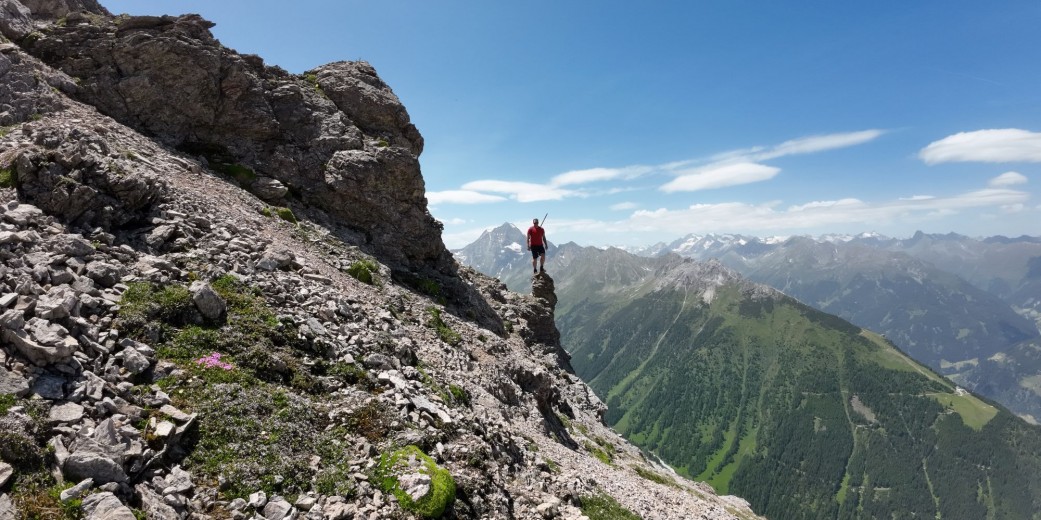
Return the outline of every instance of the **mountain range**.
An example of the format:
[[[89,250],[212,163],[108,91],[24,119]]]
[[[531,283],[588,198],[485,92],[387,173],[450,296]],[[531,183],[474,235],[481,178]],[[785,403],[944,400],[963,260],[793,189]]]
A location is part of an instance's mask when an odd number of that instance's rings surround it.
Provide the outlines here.
[[[820,310],[835,314],[863,327],[880,332],[913,357],[961,385],[996,400],[1033,423],[1041,416],[1041,395],[1035,366],[1031,361],[1038,336],[1036,306],[1041,300],[1041,240],[1033,237],[973,239],[956,234],[930,235],[918,233],[910,239],[898,240],[871,233],[849,236],[760,238],[737,235],[690,235],[666,244],[628,250],[648,259],[672,254],[699,260],[715,259],[753,280],[776,288]],[[495,274],[515,290],[524,290],[527,273],[506,254],[500,254]],[[596,263],[577,258],[585,249],[566,246],[550,250],[550,266],[565,266],[575,262]],[[488,245],[494,237],[518,237],[520,231],[506,224],[461,251],[469,252],[477,243],[491,251],[501,249]],[[633,269],[621,250],[611,253],[603,269],[618,265]],[[473,255],[473,265],[484,272],[492,265]],[[563,289],[584,281],[562,280]],[[937,264],[972,277],[974,282]],[[603,278],[594,276],[589,280],[601,284]]]
[[[608,404],[607,421],[631,440],[674,466],[679,472],[750,500],[755,510],[771,518],[876,518],[896,516],[958,518],[1031,518],[1041,503],[1039,483],[1027,468],[1038,463],[1040,431],[993,402],[975,396],[917,361],[888,339],[744,277],[717,260],[696,261],[673,252],[641,257],[616,248],[599,249],[567,243],[553,249],[546,264],[557,280],[557,320],[574,368]],[[1031,323],[1011,310],[978,316],[960,308],[945,314],[946,306],[965,305],[988,297],[988,293],[906,254],[833,247],[850,241],[787,239],[774,243],[738,239],[691,242],[701,252],[717,246],[725,258],[777,255],[787,263],[807,262],[791,272],[791,280],[819,270],[816,284],[830,276],[846,285],[842,290],[825,286],[828,295],[874,288],[859,297],[905,291],[906,309],[928,304],[927,313],[945,316],[946,322],[932,323],[926,328],[944,328],[961,319],[968,326],[987,320],[988,328],[1005,319],[1019,326],[1028,339]],[[519,255],[500,247],[500,279],[519,290],[531,280]],[[1013,334],[1014,350],[983,342],[976,346],[1037,363],[1036,339],[1021,340]],[[844,279],[835,274],[846,264],[860,271]],[[496,235],[512,241],[517,236],[504,226]],[[980,370],[971,376],[1008,377]],[[876,265],[896,255],[903,263]],[[982,336],[989,330],[980,325],[971,331]],[[515,272],[507,273],[510,262],[518,262]],[[989,295],[988,306],[1003,302]],[[497,251],[493,245],[481,244],[484,251]]]

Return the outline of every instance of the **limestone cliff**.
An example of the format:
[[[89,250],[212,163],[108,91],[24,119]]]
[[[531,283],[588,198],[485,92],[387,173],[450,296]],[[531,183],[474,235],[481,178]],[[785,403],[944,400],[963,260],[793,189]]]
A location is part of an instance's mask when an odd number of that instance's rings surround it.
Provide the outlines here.
[[[752,515],[739,499],[723,499],[654,463],[602,424],[603,404],[572,372],[553,321],[553,280],[539,276],[535,296],[511,294],[501,283],[454,264],[440,241],[438,224],[427,214],[417,159],[423,141],[392,92],[366,63],[335,63],[297,77],[220,46],[200,17],[114,17],[91,0],[1,0],[0,10],[0,109],[0,469],[0,518],[71,516],[80,507],[87,518],[398,518],[414,516],[457,518],[579,518],[596,503],[629,509],[646,518],[729,518]]]

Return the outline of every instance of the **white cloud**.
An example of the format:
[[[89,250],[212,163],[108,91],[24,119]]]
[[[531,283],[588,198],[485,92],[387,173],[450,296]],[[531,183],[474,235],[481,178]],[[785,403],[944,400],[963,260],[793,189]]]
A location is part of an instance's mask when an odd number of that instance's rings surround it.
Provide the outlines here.
[[[461,225],[470,222],[469,220],[461,218],[450,218],[452,219],[443,220],[442,223],[450,225]]]
[[[677,236],[694,232],[746,232],[756,234],[780,233],[789,234],[800,231],[833,227],[838,224],[853,224],[869,227],[900,221],[912,222],[933,220],[971,210],[990,210],[1006,212],[1022,211],[1030,197],[1026,192],[1008,189],[988,188],[948,197],[919,196],[874,203],[852,198],[847,198],[830,201],[814,201],[782,208],[779,202],[775,201],[759,204],[734,202],[713,204],[698,204],[682,209],[637,210],[626,219],[618,221],[582,221],[582,225],[558,222],[558,228],[567,227],[569,231],[596,231],[608,236],[619,233],[654,233]]]
[[[451,204],[472,204],[498,202],[508,200],[500,196],[486,194],[464,189],[465,190],[450,190],[426,193],[428,204],[433,205],[446,203]]]
[[[988,129],[955,134],[929,144],[919,152],[919,158],[929,165],[947,162],[989,162],[993,163],[1016,162],[1041,162],[1041,134],[1020,129]]]
[[[614,211],[621,211],[634,209],[638,207],[636,203],[632,202],[620,202],[622,203],[613,204],[608,208]]]
[[[720,188],[763,181],[773,178],[780,170],[779,168],[748,162],[738,163],[716,163],[704,167],[686,171],[682,175],[663,185],[659,189],[666,192],[689,191],[695,191]]]
[[[655,172],[679,176],[658,189],[667,192],[704,190],[764,181],[772,178],[781,170],[757,162],[789,155],[813,153],[861,144],[877,138],[886,131],[873,129],[854,132],[809,136],[791,140],[769,147],[760,146],[718,154],[711,163],[691,170],[691,166],[705,163],[704,159],[677,161],[656,166],[634,165],[617,168],[593,168],[568,171],[554,176],[546,183],[488,179],[468,182],[459,189],[427,193],[430,204],[445,203],[468,204],[503,201],[508,198],[521,202],[560,200],[571,197],[590,197],[648,188],[624,186],[621,182],[639,178]],[[593,189],[575,189],[566,187],[614,180],[616,185]]]
[[[806,154],[859,145],[876,139],[885,133],[885,130],[873,129],[859,131],[819,135],[803,137],[787,141],[771,147],[760,146],[724,152],[713,157],[714,161],[731,161],[736,160],[757,162],[792,155]]]
[[[567,172],[554,176],[551,180],[549,184],[555,187],[618,179],[629,179],[637,177],[653,171],[651,167],[637,165],[620,168],[594,168],[582,170],[576,170]]]
[[[1002,174],[990,180],[989,186],[994,187],[1004,187],[1027,183],[1029,178],[1017,172],[1010,171]]]
[[[512,181],[488,180],[480,180],[466,183],[462,186],[462,190],[483,191],[506,194],[519,202],[533,202],[549,200],[560,200],[569,196],[582,195],[578,192],[535,183]]]

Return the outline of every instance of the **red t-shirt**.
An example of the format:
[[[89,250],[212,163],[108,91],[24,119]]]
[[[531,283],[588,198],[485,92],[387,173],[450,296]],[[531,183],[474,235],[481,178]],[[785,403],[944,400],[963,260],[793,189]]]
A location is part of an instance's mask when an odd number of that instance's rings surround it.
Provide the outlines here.
[[[529,245],[534,246],[540,245],[544,245],[544,237],[545,233],[544,229],[539,226],[533,226],[528,229],[527,234]]]

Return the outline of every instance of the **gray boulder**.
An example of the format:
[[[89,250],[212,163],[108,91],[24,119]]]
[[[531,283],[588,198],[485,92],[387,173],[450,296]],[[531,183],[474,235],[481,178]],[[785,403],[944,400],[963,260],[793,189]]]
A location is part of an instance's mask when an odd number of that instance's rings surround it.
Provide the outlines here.
[[[264,201],[275,203],[281,201],[288,194],[289,190],[284,184],[276,179],[266,177],[262,177],[253,182],[250,187],[251,191]]]
[[[82,506],[84,511],[87,515],[87,520],[137,520],[130,508],[125,505],[111,492],[101,492],[89,495],[83,499]]]
[[[209,284],[201,280],[197,280],[190,285],[189,290],[192,295],[193,301],[196,307],[203,316],[208,320],[212,322],[219,322],[223,321],[227,313],[227,303],[213,289]]]
[[[33,23],[29,9],[24,6],[17,0],[0,0],[0,34],[11,40],[17,41],[25,37],[33,31]]]
[[[0,394],[14,395],[20,397],[25,396],[29,391],[29,385],[25,378],[16,372],[12,372],[1,366],[0,367]]]

